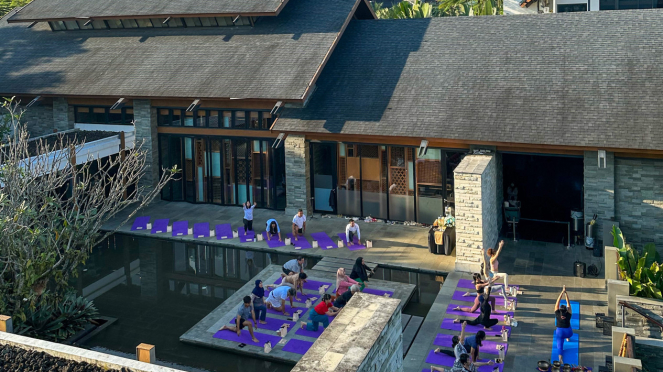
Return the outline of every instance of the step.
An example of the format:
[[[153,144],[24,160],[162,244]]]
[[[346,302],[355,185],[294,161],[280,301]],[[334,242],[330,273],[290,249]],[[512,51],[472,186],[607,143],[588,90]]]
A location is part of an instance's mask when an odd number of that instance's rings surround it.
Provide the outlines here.
[[[409,350],[409,349],[413,343],[416,336],[419,330],[423,323],[424,317],[412,316],[403,331],[403,355],[405,356]]]

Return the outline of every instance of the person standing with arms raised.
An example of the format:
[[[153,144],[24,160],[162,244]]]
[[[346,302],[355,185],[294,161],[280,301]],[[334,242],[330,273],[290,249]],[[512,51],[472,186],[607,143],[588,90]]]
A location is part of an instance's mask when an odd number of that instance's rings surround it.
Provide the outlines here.
[[[302,209],[299,209],[297,213],[293,218],[292,225],[292,235],[295,241],[298,241],[299,236],[303,236],[305,232],[306,226],[306,217],[304,214]]]

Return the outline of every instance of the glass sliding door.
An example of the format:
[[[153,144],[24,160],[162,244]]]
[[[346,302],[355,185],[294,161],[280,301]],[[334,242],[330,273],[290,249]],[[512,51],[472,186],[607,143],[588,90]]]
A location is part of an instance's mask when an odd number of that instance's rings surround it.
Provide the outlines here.
[[[195,167],[196,201],[201,203],[207,201],[208,187],[207,188],[208,183],[207,148],[206,140],[202,138],[195,138]]]
[[[383,219],[387,218],[387,155],[386,146],[370,145],[359,145],[361,162],[360,161],[362,199],[363,215]]]
[[[235,168],[235,153],[233,150],[232,141],[229,139],[222,140],[223,168],[224,190],[225,204],[230,205],[240,204],[236,200],[236,190],[235,183],[236,185]]]
[[[222,167],[223,163],[222,156],[222,141],[217,139],[212,139],[210,142],[210,176],[211,202],[217,204],[223,204],[223,188]]]
[[[183,170],[182,153],[182,138],[171,136],[160,136],[160,151],[161,167],[169,169],[175,166],[181,171]],[[182,173],[180,173],[162,191],[162,197],[164,200],[179,201],[183,201],[183,184]]]
[[[354,216],[361,216],[361,185],[360,162],[360,158],[357,145],[347,145],[340,142],[338,155],[337,202],[337,209],[339,214]]]
[[[418,201],[417,208],[417,222],[432,224],[434,220],[444,213],[444,204],[445,188],[442,169],[444,152],[440,149],[433,149],[429,148],[426,155],[418,156],[416,162],[417,197]]]
[[[235,176],[236,174],[237,204],[241,204],[250,201],[251,193],[249,189],[251,178],[251,165],[252,141],[241,139],[243,140],[235,140],[235,148],[236,160],[235,165],[236,169]]]
[[[328,143],[311,143],[311,162],[313,177],[314,203],[314,210],[326,212],[336,213],[337,196],[337,192],[334,188],[336,169],[336,151],[337,145]]]
[[[406,147],[395,147],[390,147],[389,160],[389,219],[401,221],[415,221],[415,203],[414,190],[415,186],[414,177],[414,149]]]
[[[190,202],[195,202],[195,176],[194,151],[194,139],[190,137],[184,137],[184,166],[183,172],[185,191],[185,201]]]

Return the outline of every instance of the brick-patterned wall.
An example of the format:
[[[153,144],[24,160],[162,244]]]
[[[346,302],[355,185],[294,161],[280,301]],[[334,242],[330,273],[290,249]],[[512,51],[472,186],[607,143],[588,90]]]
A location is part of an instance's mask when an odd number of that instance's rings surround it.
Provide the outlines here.
[[[496,187],[497,177],[496,161],[494,155],[467,155],[454,171],[456,234],[456,270],[472,272],[479,271],[481,259],[481,248],[487,249],[495,245],[498,236],[497,223],[497,191]]]
[[[616,318],[617,324],[627,328],[633,328],[636,332],[636,337],[644,337],[648,338],[663,339],[661,329],[634,311],[630,309],[626,308],[625,325],[621,325],[622,313],[621,306],[616,306]],[[663,323],[663,300],[647,299],[630,296],[628,299],[628,303],[643,312],[655,319]]]
[[[156,109],[151,107],[151,100],[133,100],[134,117],[136,134],[136,144],[142,144],[142,151],[146,151],[145,173],[139,182],[139,186],[154,187],[158,183],[159,177],[159,159],[157,125],[157,120]]]
[[[307,215],[312,213],[313,210],[310,205],[310,177],[309,154],[309,145],[306,141],[304,135],[289,135],[285,140],[285,157],[286,179],[286,207],[285,211],[286,215],[294,215],[298,209],[303,209]]]
[[[589,222],[595,213],[598,215],[598,220],[596,225],[597,229],[596,237],[602,240],[602,222],[615,217],[615,164],[614,153],[607,151],[607,168],[598,168],[598,151],[584,151],[584,216],[585,224]]]
[[[496,199],[497,225],[498,233],[502,230],[503,222],[503,204],[504,200],[503,177],[503,166],[502,153],[498,151],[495,156],[496,164]]]
[[[55,129],[59,132],[74,129],[74,113],[73,106],[69,106],[66,98],[58,97],[53,99],[53,125]]]
[[[663,253],[663,160],[657,159],[637,159],[615,158],[615,182],[616,190],[615,215],[625,236],[627,242],[639,247],[651,242],[655,243],[660,252]]]
[[[52,134],[54,130],[54,123],[53,106],[40,104],[27,108],[22,106],[20,110],[24,110],[21,120],[21,124],[26,124],[31,137],[37,137]]]

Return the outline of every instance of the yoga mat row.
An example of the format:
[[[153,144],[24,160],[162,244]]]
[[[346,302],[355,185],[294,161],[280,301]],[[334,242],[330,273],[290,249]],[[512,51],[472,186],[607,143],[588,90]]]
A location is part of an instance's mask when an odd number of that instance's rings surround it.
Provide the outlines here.
[[[153,224],[150,224],[151,216],[142,216],[136,218],[132,226],[131,231],[150,230],[151,234],[164,233],[171,232],[173,237],[180,236],[187,236],[190,234],[195,238],[208,238],[213,235],[218,240],[229,239],[233,239],[233,231],[230,224],[217,224],[214,229],[214,235],[210,228],[210,224],[206,222],[196,223],[190,230],[188,221],[177,221],[169,226],[169,219],[156,219]],[[311,233],[311,237],[318,242],[318,246],[323,250],[338,248],[338,243],[335,242],[324,232]],[[286,237],[291,239],[297,249],[309,249],[313,247],[309,241],[304,237],[300,237],[296,241],[291,233],[287,233]],[[238,236],[241,243],[252,242],[255,238],[255,233],[252,229],[245,233],[244,228],[240,227],[238,230]],[[264,230],[261,235],[270,248],[274,248],[285,246],[284,242],[278,240],[278,235],[274,235],[269,240],[267,234]],[[360,245],[357,238],[355,237],[353,246],[347,247],[351,251],[361,250],[366,248],[365,244]],[[343,241],[344,246],[348,246],[344,233],[338,233],[338,239]]]

